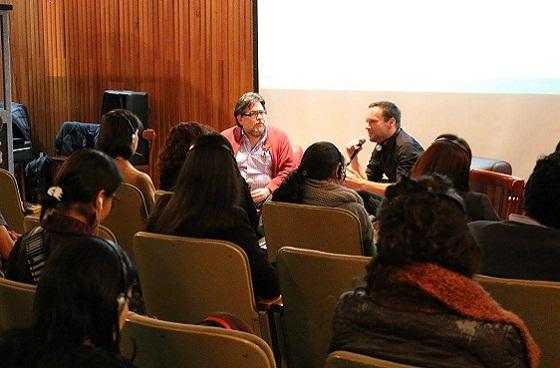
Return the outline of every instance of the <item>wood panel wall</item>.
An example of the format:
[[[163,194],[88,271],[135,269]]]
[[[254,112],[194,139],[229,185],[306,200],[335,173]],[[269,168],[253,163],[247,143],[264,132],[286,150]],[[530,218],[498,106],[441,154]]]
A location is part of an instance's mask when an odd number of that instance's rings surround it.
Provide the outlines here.
[[[33,126],[33,139],[36,149],[54,154],[54,138],[59,127],[65,121],[99,121],[102,93],[108,89],[124,89],[149,92],[150,105],[150,127],[156,129],[160,147],[169,128],[180,121],[195,120],[222,130],[234,124],[232,113],[235,102],[241,93],[252,89],[252,0],[12,0],[14,9],[10,15],[13,88],[13,100],[24,103],[28,109]]]

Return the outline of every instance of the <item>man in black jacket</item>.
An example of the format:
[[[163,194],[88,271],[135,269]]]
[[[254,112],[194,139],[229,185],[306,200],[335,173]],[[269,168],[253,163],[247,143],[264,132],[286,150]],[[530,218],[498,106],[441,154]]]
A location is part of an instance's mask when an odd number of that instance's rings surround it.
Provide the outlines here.
[[[507,221],[496,222],[486,221],[477,221],[469,224],[472,233],[482,249],[483,255],[481,273],[500,277],[526,279],[560,281],[560,270],[557,266],[560,262],[560,152],[555,152],[538,160],[533,172],[529,178],[525,187],[524,198],[524,215],[512,214]]]

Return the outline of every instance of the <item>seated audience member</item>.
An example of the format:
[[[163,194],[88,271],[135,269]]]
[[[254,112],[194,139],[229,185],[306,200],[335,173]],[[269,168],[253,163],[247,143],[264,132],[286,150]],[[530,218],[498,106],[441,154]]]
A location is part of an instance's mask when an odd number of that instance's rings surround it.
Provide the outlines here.
[[[165,142],[164,147],[159,154],[158,166],[160,175],[159,177],[161,189],[169,191],[173,190],[179,172],[183,164],[189,147],[197,136],[213,131],[213,128],[197,122],[182,122],[171,128]]]
[[[250,184],[253,201],[259,208],[284,179],[295,167],[293,149],[288,137],[282,130],[267,125],[266,118],[265,99],[260,95],[253,92],[247,92],[240,97],[235,107],[234,114],[237,125],[222,132],[232,146],[238,167],[244,179]]]
[[[135,186],[143,193],[146,204],[149,212],[153,206],[155,194],[155,187],[149,175],[136,169],[129,161],[132,156],[136,151],[138,145],[139,133],[142,128],[142,124],[138,117],[130,111],[123,109],[115,109],[103,115],[96,148],[104,152],[113,158],[123,178],[123,182]]]
[[[277,190],[273,193],[272,200],[294,203],[299,203],[322,206],[343,208],[353,213],[359,220],[362,233],[363,247],[365,254],[373,255],[373,233],[372,224],[363,205],[363,201],[358,193],[341,185],[344,180],[346,164],[344,158],[336,146],[328,142],[317,142],[308,147],[303,155],[300,166],[288,175]]]
[[[2,262],[7,260],[10,253],[13,247],[15,239],[18,236],[14,233],[9,231],[7,227],[8,226],[0,211],[0,266],[2,266]],[[3,269],[0,267],[0,271]]]
[[[7,278],[17,281],[34,284],[39,281],[44,264],[51,252],[61,245],[73,244],[82,237],[96,234],[99,224],[111,211],[114,193],[122,181],[119,171],[111,158],[100,151],[89,149],[84,149],[75,152],[64,162],[54,181],[54,186],[49,189],[42,204],[41,221],[41,226],[35,228],[25,234],[16,242],[8,260],[6,274]]]
[[[535,167],[526,184],[524,192],[524,215],[511,214],[508,220],[499,222],[479,221],[469,224],[470,230],[483,251],[481,273],[500,277],[526,279],[560,281],[560,152],[556,152],[538,160]]]
[[[0,211],[0,274],[2,270],[3,261],[6,261],[12,249],[14,243],[20,235],[8,230],[8,226]],[[2,152],[0,149],[0,164],[3,162],[2,157]],[[0,132],[3,126],[3,124],[0,120]],[[1,141],[0,144],[1,147]]]
[[[159,155],[158,165],[160,170],[160,188],[169,191],[173,191],[180,171],[184,162],[189,148],[199,135],[207,134],[215,131],[212,127],[195,122],[184,122],[178,124],[171,129],[165,143],[165,146]],[[242,206],[247,213],[251,224],[259,238],[263,236],[263,231],[259,224],[259,218],[249,190],[244,180],[240,177],[243,184],[243,202]]]
[[[265,253],[260,249],[255,232],[243,207],[243,185],[231,146],[224,137],[216,133],[198,136],[190,148],[178,178],[173,195],[164,197],[158,202],[148,221],[147,231],[164,234],[225,240],[237,244],[246,252],[249,261],[254,289],[256,296],[266,299],[279,296],[279,289],[275,270],[269,263]]]
[[[497,221],[499,219],[486,194],[473,192],[469,192],[469,179],[472,156],[470,147],[464,139],[452,134],[441,134],[430,146],[417,160],[411,171],[411,176],[416,177],[438,173],[446,176],[452,181],[457,192],[465,200],[466,213],[470,221],[483,220],[490,220]]]
[[[539,350],[522,321],[512,313],[502,309],[472,278],[479,265],[480,251],[469,231],[462,201],[445,177],[435,175],[415,179],[403,178],[395,185],[388,187],[379,212],[379,230],[376,255],[367,266],[366,287],[343,293],[335,310],[331,350],[345,350],[388,360],[424,367],[538,367]]]
[[[9,368],[33,367],[133,367],[133,365],[119,354],[120,331],[124,325],[128,312],[128,300],[132,285],[136,280],[136,270],[127,256],[117,244],[93,236],[76,238],[72,244],[54,249],[45,266],[43,274],[38,284],[34,304],[33,322],[30,328],[21,330],[11,331],[3,335],[0,342],[1,366]]]

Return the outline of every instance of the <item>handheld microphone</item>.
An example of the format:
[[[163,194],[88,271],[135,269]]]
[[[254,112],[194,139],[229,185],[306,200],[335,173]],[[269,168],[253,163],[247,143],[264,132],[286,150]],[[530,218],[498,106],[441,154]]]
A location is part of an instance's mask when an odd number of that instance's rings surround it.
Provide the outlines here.
[[[355,146],[354,150],[350,156],[347,165],[348,166],[356,156],[361,149],[363,145],[366,141],[366,138],[362,137],[361,136],[358,140],[357,144]]]

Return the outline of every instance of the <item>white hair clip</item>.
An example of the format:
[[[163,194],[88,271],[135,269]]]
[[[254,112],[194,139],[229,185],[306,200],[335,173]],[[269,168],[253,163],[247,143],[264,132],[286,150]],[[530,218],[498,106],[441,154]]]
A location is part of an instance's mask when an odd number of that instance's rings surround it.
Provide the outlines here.
[[[53,186],[48,189],[47,194],[52,197],[58,200],[59,201],[61,201],[63,193],[63,191],[61,187],[57,186]]]

